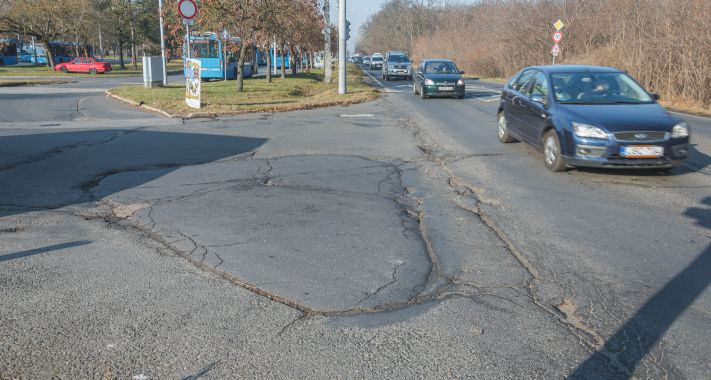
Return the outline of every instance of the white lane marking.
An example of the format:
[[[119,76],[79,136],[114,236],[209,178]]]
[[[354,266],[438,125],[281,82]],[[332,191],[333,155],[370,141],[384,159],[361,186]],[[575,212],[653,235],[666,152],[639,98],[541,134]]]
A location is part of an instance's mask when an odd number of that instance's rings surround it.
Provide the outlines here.
[[[363,70],[366,74],[376,82],[379,86],[384,87],[385,87],[376,77],[371,74],[370,74],[368,70]]]
[[[343,118],[367,118],[374,117],[374,115],[372,114],[343,114],[339,116]]]

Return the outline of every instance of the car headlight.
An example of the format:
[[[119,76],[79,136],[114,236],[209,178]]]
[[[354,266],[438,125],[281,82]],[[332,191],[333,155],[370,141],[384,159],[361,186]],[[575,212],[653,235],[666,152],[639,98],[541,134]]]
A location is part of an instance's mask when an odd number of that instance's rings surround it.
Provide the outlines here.
[[[689,128],[687,123],[683,122],[681,122],[673,127],[671,137],[674,138],[681,138],[688,137],[689,135]]]
[[[457,85],[458,86],[465,86],[465,83],[463,79],[459,79],[461,80],[458,80]]]
[[[608,138],[608,134],[600,128],[586,124],[573,122],[572,123],[575,135],[579,137],[606,139]]]
[[[424,83],[425,83],[425,85],[429,86],[433,86],[434,84],[433,80],[429,79],[426,79]]]

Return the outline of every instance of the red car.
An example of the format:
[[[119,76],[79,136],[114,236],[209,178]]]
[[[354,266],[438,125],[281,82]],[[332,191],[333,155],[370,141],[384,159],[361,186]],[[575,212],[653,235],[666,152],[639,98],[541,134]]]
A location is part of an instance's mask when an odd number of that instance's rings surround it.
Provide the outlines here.
[[[65,73],[70,72],[85,72],[93,74],[110,72],[112,70],[111,63],[99,61],[93,58],[76,58],[69,62],[57,64],[54,68],[55,71],[61,71]]]

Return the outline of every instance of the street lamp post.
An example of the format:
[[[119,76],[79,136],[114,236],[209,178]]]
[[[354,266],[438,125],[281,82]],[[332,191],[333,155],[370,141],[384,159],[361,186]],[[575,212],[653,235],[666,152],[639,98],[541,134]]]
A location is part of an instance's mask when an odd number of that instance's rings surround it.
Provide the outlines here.
[[[168,83],[167,78],[167,72],[166,61],[165,46],[164,29],[163,6],[163,0],[159,0],[159,16],[160,28],[161,50],[162,63],[163,79],[163,86],[167,86]]]
[[[338,94],[346,94],[347,89],[346,86],[346,43],[347,39],[346,37],[347,33],[346,20],[346,0],[339,0],[339,51],[338,74],[339,79]]]

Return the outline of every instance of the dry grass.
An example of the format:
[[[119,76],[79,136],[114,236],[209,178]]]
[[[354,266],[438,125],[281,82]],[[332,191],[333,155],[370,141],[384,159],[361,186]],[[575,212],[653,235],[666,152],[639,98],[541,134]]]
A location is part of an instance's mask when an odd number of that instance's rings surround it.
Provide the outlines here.
[[[309,73],[301,73],[294,76],[288,75],[286,79],[274,78],[270,85],[264,78],[255,78],[245,79],[244,92],[237,92],[235,81],[225,81],[202,83],[202,108],[199,110],[188,107],[185,103],[185,86],[171,86],[164,88],[147,89],[141,86],[128,86],[110,90],[113,94],[162,110],[174,115],[185,116],[195,112],[218,115],[229,115],[254,112],[279,112],[309,109],[320,107],[361,103],[377,98],[377,92],[364,82],[362,71],[354,66],[350,66],[348,73],[348,95],[337,95],[337,83],[326,84],[322,83],[323,73],[317,69]]]

